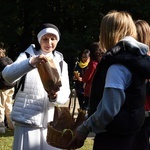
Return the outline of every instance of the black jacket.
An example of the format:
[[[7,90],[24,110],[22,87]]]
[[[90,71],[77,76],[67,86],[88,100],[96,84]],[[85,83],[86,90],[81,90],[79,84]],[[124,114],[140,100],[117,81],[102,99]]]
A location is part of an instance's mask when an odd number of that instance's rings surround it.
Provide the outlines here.
[[[90,115],[95,112],[96,108],[100,101],[101,100],[104,88],[106,75],[108,68],[113,64],[118,63],[116,64],[121,64],[125,66],[131,71],[132,75],[132,81],[130,85],[125,91],[126,97],[125,102],[121,108],[121,109],[117,115],[116,115],[111,123],[106,126],[106,129],[111,132],[122,134],[127,134],[135,132],[141,127],[144,121],[145,113],[144,109],[144,105],[146,97],[146,93],[145,80],[146,78],[150,78],[150,57],[146,54],[148,47],[145,45],[139,44],[139,42],[135,41],[136,40],[130,41],[123,40],[118,43],[115,47],[108,51],[107,52],[103,57],[100,63],[98,64],[96,73],[94,77],[91,90],[90,103]],[[94,91],[99,91],[97,92]]]

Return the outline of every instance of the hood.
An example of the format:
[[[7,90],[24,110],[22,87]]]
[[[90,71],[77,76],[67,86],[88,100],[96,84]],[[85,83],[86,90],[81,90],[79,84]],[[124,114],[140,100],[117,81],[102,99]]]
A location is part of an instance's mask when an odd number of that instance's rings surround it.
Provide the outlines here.
[[[104,55],[102,59],[106,59],[109,62],[117,63],[122,64],[129,68],[131,70],[137,73],[144,78],[149,79],[150,79],[150,57],[147,53],[149,49],[149,47],[145,44],[141,43],[137,41],[133,38],[129,36],[127,36],[120,41],[111,49],[107,51]]]
[[[131,36],[127,36],[124,38],[119,42],[123,42],[124,48],[124,50],[127,50],[132,53],[136,55],[146,55],[149,49],[149,46],[140,42],[139,42],[132,37]]]

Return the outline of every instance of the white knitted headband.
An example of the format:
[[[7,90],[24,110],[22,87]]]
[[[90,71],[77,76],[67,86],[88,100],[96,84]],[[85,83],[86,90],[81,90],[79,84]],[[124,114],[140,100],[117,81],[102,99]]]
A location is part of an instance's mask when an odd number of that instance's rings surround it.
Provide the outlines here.
[[[38,39],[39,44],[40,43],[41,37],[46,34],[50,33],[56,35],[58,42],[60,38],[58,31],[56,29],[52,28],[46,28],[42,30],[38,33],[37,37]]]

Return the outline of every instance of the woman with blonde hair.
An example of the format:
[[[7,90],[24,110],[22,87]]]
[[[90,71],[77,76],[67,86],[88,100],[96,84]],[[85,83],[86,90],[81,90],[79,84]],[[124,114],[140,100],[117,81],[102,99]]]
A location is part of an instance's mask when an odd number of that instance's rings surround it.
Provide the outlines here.
[[[146,91],[147,91],[146,95],[145,110],[145,120],[143,125],[139,132],[137,134],[135,142],[135,148],[133,149],[138,150],[149,150],[150,145],[149,147],[150,130],[150,80],[147,80],[146,87]],[[139,42],[141,42],[148,45],[150,48],[150,27],[148,23],[144,20],[136,20],[135,23],[137,31],[138,38],[137,38]],[[150,55],[150,51],[148,51],[148,55]]]
[[[136,133],[141,127],[143,124],[145,117],[144,105],[146,96],[145,79],[150,78],[150,63],[149,58],[150,58],[147,54],[148,50],[148,46],[136,40],[137,36],[136,27],[133,20],[131,15],[127,12],[121,11],[111,11],[103,17],[101,22],[100,33],[100,43],[101,49],[106,50],[106,53],[105,53],[97,67],[97,69],[93,79],[92,84],[90,99],[94,103],[90,104],[91,116],[80,125],[77,129],[75,136],[69,144],[69,148],[74,148],[81,147],[83,144],[90,131],[96,133],[95,137],[94,142],[93,150],[122,150],[133,150],[133,146]]]

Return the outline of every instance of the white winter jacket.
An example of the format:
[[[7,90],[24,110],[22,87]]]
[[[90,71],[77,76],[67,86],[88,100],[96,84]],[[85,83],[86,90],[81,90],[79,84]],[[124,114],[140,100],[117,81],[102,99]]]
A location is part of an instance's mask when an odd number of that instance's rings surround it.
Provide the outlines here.
[[[41,127],[46,127],[48,122],[53,120],[54,106],[57,104],[62,104],[66,103],[69,98],[70,91],[69,82],[68,71],[68,67],[66,63],[63,59],[63,55],[55,50],[54,54],[51,53],[50,56],[54,61],[59,74],[61,79],[62,85],[59,92],[55,103],[49,101],[48,95],[44,89],[43,85],[40,78],[37,68],[35,68],[29,63],[30,59],[29,57],[28,59],[25,53],[21,53],[17,59],[13,64],[6,66],[2,73],[3,76],[5,80],[11,83],[16,82],[20,80],[22,76],[26,74],[25,82],[23,91],[19,90],[17,94],[16,93],[15,101],[12,112],[12,118],[14,121],[24,125],[36,126]],[[25,51],[30,54],[31,57],[37,55],[41,54],[41,51],[37,51],[34,49],[34,45],[33,44]],[[62,69],[59,64],[60,61],[63,61]]]

